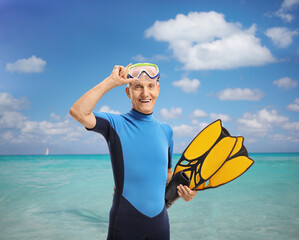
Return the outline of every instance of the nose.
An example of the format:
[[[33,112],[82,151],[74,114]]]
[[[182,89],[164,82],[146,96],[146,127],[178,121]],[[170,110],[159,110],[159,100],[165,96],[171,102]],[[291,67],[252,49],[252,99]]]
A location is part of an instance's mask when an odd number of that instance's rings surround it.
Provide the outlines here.
[[[144,97],[148,97],[149,95],[149,89],[146,87],[143,88],[143,92],[142,92]]]

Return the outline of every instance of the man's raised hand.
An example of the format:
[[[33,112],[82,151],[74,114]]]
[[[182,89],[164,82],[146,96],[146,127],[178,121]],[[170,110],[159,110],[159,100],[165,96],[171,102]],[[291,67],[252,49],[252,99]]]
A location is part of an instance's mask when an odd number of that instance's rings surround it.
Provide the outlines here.
[[[114,87],[123,85],[128,84],[136,80],[136,79],[131,78],[127,78],[128,72],[129,72],[128,68],[132,65],[131,63],[125,67],[118,65],[115,66],[109,78]]]

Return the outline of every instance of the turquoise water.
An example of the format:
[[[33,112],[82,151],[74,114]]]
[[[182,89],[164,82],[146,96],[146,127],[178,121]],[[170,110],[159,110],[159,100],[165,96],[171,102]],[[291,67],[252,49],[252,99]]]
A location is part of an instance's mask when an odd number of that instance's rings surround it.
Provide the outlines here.
[[[100,240],[106,238],[108,223],[108,216],[112,200],[113,180],[109,155],[52,155],[47,156],[0,156],[0,240],[28,239],[71,240],[94,239]],[[191,202],[184,202],[181,198],[168,210],[169,214],[172,240],[180,240],[185,238],[206,240],[223,239],[236,240],[291,239],[299,239],[299,154],[250,154],[255,161],[251,169],[235,181],[221,187],[200,192]],[[181,155],[174,155],[175,164]]]

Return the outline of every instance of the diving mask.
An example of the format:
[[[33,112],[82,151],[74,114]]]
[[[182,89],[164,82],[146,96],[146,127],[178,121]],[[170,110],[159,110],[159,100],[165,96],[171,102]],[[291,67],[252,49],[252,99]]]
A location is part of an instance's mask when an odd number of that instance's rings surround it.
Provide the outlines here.
[[[160,78],[160,76],[159,69],[157,65],[149,63],[138,63],[133,65],[132,65],[128,68],[129,72],[128,73],[127,78],[137,78],[139,79],[142,74],[146,74],[150,79],[156,79],[156,77],[158,82]]]

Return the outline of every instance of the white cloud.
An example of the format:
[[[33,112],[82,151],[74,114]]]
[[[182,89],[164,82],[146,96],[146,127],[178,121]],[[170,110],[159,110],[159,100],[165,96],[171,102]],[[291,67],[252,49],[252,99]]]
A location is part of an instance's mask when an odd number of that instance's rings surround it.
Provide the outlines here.
[[[46,147],[50,147],[51,153],[98,153],[98,151],[105,153],[109,152],[104,138],[98,134],[88,133],[82,125],[76,121],[75,122],[68,113],[65,117],[61,117],[55,113],[51,113],[52,121],[32,121],[20,111],[24,109],[28,104],[24,104],[21,100],[16,98],[9,94],[0,92],[0,153],[5,154],[19,154],[30,153],[39,154],[44,151]]]
[[[43,71],[45,66],[46,66],[46,61],[33,55],[32,57],[25,59],[20,59],[13,63],[7,63],[6,66],[6,70],[12,72],[34,73],[39,73]]]
[[[18,99],[14,97],[10,94],[5,92],[0,92],[0,127],[1,129],[10,128],[20,128],[23,126],[24,120],[29,119],[20,112],[18,112],[18,110],[22,110],[29,107],[30,103],[27,99],[27,98],[23,97]]]
[[[214,120],[221,119],[223,121],[230,121],[232,120],[231,117],[225,114],[223,114],[211,113],[210,116],[211,119]]]
[[[5,133],[1,134],[1,136],[0,140],[2,138],[3,141],[7,142],[11,142],[13,140],[14,136],[13,132],[11,131],[6,131],[8,132],[3,132]]]
[[[23,97],[19,98],[20,99],[14,98],[11,94],[4,92],[0,92],[0,113],[6,111],[11,111],[24,109],[29,107],[30,103],[27,99],[28,98]]]
[[[51,136],[59,136],[65,138],[63,139],[72,140],[77,139],[81,137],[85,131],[85,129],[80,126],[75,126],[67,119],[64,120],[56,123],[54,123],[47,121],[25,121],[21,131],[24,134],[31,134],[38,138],[42,135]]]
[[[240,132],[243,132],[252,135],[264,136],[276,125],[281,125],[289,121],[289,118],[284,116],[279,115],[277,111],[275,109],[268,111],[267,109],[263,109],[255,113],[256,114],[247,112],[243,114],[242,118],[238,119],[237,121],[239,126]]]
[[[195,109],[191,115],[191,118],[202,118],[208,116],[206,115],[208,114],[203,111],[199,109]]]
[[[204,122],[200,122],[196,120],[192,120],[192,125],[183,124],[176,126],[172,126],[173,131],[175,136],[179,138],[187,137],[190,138],[190,137],[193,138],[202,130],[207,126],[208,126],[208,123]]]
[[[193,125],[199,124],[199,121],[197,119],[193,119],[192,122]]]
[[[296,6],[297,5],[299,4],[299,0],[284,0],[281,5],[280,9],[277,11],[275,13],[276,16],[281,18],[282,20],[286,22],[290,22],[294,19],[294,15],[290,14],[289,12],[293,10]]]
[[[295,131],[299,131],[299,122],[289,122],[285,123],[282,127],[283,129]]]
[[[200,131],[202,130],[210,124],[205,122],[204,122],[200,122],[202,123],[199,123],[199,127]]]
[[[178,81],[176,81],[172,83],[175,87],[179,87],[180,88],[185,92],[196,92],[198,87],[200,86],[200,81],[197,79],[190,80],[189,78],[185,77],[184,78]]]
[[[49,121],[30,121],[28,117],[19,111],[29,107],[29,102],[25,97],[17,99],[8,93],[2,92],[0,94],[0,140],[6,143],[33,143],[34,141],[39,143],[48,141],[53,136],[57,136],[59,139],[71,141],[81,139],[86,130],[81,126],[76,125],[68,119],[61,120],[61,117],[54,113],[51,113],[51,117],[58,121],[58,122],[53,123]]]
[[[280,134],[272,134],[274,135],[269,135],[270,140],[271,138],[271,143],[278,142],[287,142],[285,143],[295,142],[295,143],[299,142],[299,140],[297,136],[293,136]],[[299,130],[299,128],[296,129]],[[294,130],[293,128],[292,130]]]
[[[194,128],[195,127],[191,126],[185,124],[184,124],[177,126],[173,126],[172,128],[175,136],[178,137],[195,137],[196,131],[195,133]]]
[[[137,55],[132,57],[131,58],[131,59],[137,62],[146,62],[147,60],[147,58],[140,54]]]
[[[187,16],[182,14],[178,14],[175,19],[171,19],[167,21],[156,21],[153,26],[146,30],[145,37],[152,37],[158,41],[164,41],[169,43],[169,47],[173,52],[175,57],[184,64],[185,69],[190,70],[217,69],[229,69],[247,66],[257,66],[262,65],[276,61],[269,49],[261,45],[260,40],[255,35],[255,24],[248,29],[243,29],[240,23],[234,23],[226,21],[223,14],[212,11],[210,12],[190,12]]]
[[[269,136],[273,141],[278,142],[282,142],[289,141],[288,136],[287,136],[280,134],[274,134]]]
[[[160,111],[160,113],[163,119],[169,119],[180,118],[182,113],[182,109],[180,108],[175,108],[173,107],[169,110],[165,108],[162,108]]]
[[[155,63],[157,61],[167,61],[171,58],[170,57],[165,55],[159,54],[155,55],[151,57],[144,57],[143,55],[139,54],[138,55],[131,57],[131,59],[137,62],[150,62]]]
[[[211,123],[203,122],[201,122],[196,119],[193,119],[192,122],[192,124],[194,128],[195,132],[198,132],[202,130]]]
[[[5,128],[3,129],[12,128],[22,128],[24,125],[25,120],[29,119],[21,113],[20,112],[12,111],[3,111],[5,112],[0,112],[0,128]]]
[[[294,103],[288,105],[287,108],[289,111],[295,111],[299,112],[299,98],[298,98],[294,100]]]
[[[61,117],[58,115],[54,113],[52,113],[50,114],[51,118],[53,118],[55,120],[61,120]]]
[[[155,55],[151,58],[152,63],[153,62],[158,61],[167,61],[171,58],[170,57],[165,55],[159,54]]]
[[[4,112],[0,114],[0,129],[7,130],[11,128],[12,130],[1,133],[2,140],[6,140],[5,139],[11,143],[22,143],[45,142],[50,141],[53,137],[57,137],[61,140],[68,141],[72,141],[81,139],[84,134],[86,134],[86,130],[81,126],[75,125],[74,122],[70,122],[68,119],[58,122],[54,123],[47,121],[29,121],[28,117],[19,112]]]
[[[259,101],[264,95],[264,93],[259,89],[255,89],[243,88],[245,89],[238,88],[234,89],[228,88],[218,93],[218,98],[223,101],[229,100],[231,101],[240,100],[255,101]]]
[[[109,106],[105,105],[101,107],[99,111],[102,112],[112,113],[117,114],[121,114],[119,111],[111,109]]]
[[[268,111],[265,109],[264,109],[258,112],[258,116],[261,121],[263,121],[276,124],[280,124],[285,122],[288,121],[288,118],[277,114],[279,113],[275,110]]]
[[[278,79],[274,81],[273,80],[273,84],[278,86],[280,88],[286,89],[295,88],[298,84],[298,82],[288,77],[286,77]]]
[[[285,27],[274,27],[267,29],[267,30],[265,34],[273,41],[274,45],[275,45],[281,48],[285,48],[289,46],[293,41],[293,37],[297,35],[299,35],[299,31],[297,30],[292,31]]]

